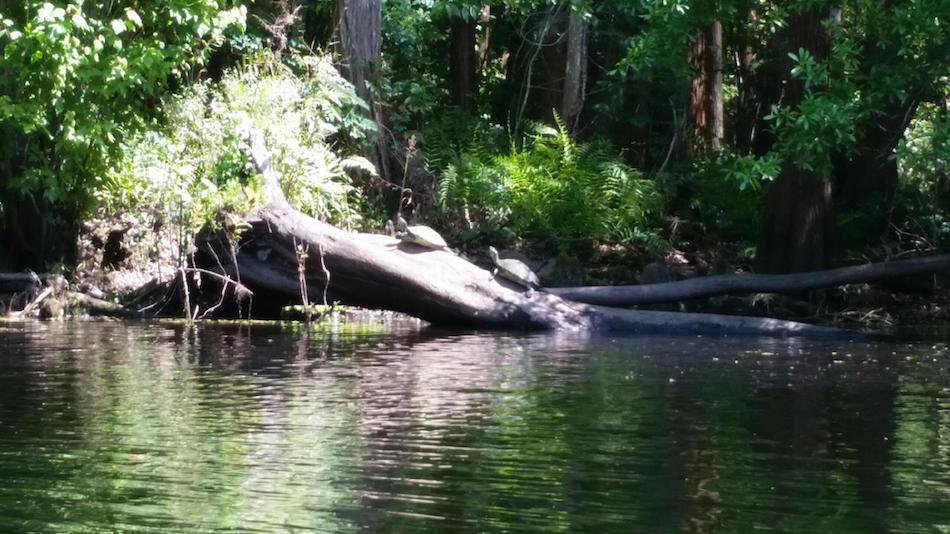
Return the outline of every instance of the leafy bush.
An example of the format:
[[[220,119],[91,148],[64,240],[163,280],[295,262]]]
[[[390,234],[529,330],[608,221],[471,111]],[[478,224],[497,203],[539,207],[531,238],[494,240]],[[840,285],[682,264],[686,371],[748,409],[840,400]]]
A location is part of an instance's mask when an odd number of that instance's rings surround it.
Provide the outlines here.
[[[947,198],[947,194],[950,190],[950,112],[928,102],[921,105],[914,120],[912,121],[900,143],[897,152],[902,181],[907,186],[912,187],[937,197]]]
[[[112,163],[121,157],[121,146],[126,136],[145,127],[154,110],[154,102],[164,94],[170,80],[177,79],[192,66],[201,64],[209,50],[224,39],[228,32],[243,32],[245,12],[243,7],[225,8],[217,2],[195,2],[188,0],[144,0],[126,8],[78,2],[58,2],[63,8],[48,2],[30,1],[6,3],[0,16],[0,127],[10,128],[0,144],[0,157],[12,164],[14,178],[5,186],[18,194],[41,196],[51,203],[78,211],[88,207],[98,181]]]
[[[900,180],[896,205],[895,223],[902,237],[915,236],[919,239],[927,241],[930,247],[943,246],[950,237],[950,114],[947,109],[930,103],[925,103],[920,106],[914,119],[905,132],[897,148],[897,155]]]
[[[523,237],[535,239],[551,248],[558,248],[575,241],[629,242],[634,241],[657,243],[654,230],[655,217],[662,207],[662,201],[652,181],[643,178],[639,172],[624,164],[609,145],[603,142],[577,144],[571,140],[563,123],[558,119],[557,128],[537,127],[529,134],[522,149],[510,146],[508,152],[494,153],[490,142],[484,144],[477,132],[455,161],[448,162],[441,171],[440,194],[443,208],[451,210],[463,206],[468,207],[472,214],[498,226],[506,226]]]
[[[127,156],[109,175],[110,184],[103,199],[115,205],[162,206],[165,218],[178,218],[193,233],[224,207],[241,212],[261,203],[259,183],[248,172],[244,141],[251,127],[263,131],[275,169],[282,175],[282,186],[290,202],[305,212],[343,226],[352,226],[359,218],[352,201],[353,189],[346,170],[358,168],[375,173],[371,164],[360,156],[340,157],[328,139],[364,140],[375,126],[359,113],[365,106],[347,82],[341,78],[326,57],[297,58],[305,68],[300,76],[270,55],[263,55],[225,75],[219,84],[197,83],[168,103],[167,128],[137,135],[128,147]]]
[[[761,210],[765,200],[764,183],[772,180],[780,171],[781,161],[774,152],[759,158],[753,156],[722,153],[712,160],[696,162],[690,175],[683,186],[686,191],[689,209],[699,218],[705,231],[722,240],[757,240],[762,220]]]

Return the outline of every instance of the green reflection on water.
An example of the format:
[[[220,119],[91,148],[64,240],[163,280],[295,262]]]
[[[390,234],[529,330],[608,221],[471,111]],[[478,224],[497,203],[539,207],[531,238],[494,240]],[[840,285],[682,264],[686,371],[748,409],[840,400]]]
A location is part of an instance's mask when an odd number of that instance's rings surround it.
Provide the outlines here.
[[[0,334],[0,531],[314,531],[750,532],[942,532],[950,529],[945,504],[950,496],[950,363],[943,348],[879,346],[841,348],[772,341],[756,343],[659,339],[594,340],[552,336],[511,336],[355,329],[322,333],[296,328],[98,323],[67,323],[63,325],[23,325]]]

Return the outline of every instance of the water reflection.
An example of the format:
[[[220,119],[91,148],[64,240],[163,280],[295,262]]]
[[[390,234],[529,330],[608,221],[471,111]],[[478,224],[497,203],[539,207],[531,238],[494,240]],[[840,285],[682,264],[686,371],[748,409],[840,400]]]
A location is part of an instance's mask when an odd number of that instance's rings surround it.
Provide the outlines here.
[[[373,333],[314,333],[277,327],[100,323],[26,324],[0,329],[0,531],[107,531],[442,531],[747,532],[753,530],[792,532],[938,532],[950,529],[944,505],[950,497],[950,361],[945,346],[877,344],[827,345],[799,341],[648,338],[589,338],[577,335],[462,334],[405,328]]]

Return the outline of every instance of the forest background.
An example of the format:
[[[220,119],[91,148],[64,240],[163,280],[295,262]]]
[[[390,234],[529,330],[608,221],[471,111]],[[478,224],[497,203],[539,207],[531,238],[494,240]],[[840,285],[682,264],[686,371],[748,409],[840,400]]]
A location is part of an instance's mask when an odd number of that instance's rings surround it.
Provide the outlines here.
[[[120,219],[119,236],[135,227],[174,237],[174,251],[151,242],[102,263],[143,262],[162,257],[185,262],[195,235],[226,211],[245,213],[262,203],[261,183],[248,164],[244,140],[251,129],[263,130],[290,202],[310,215],[348,229],[378,229],[397,213],[440,229],[454,247],[482,250],[492,243],[523,250],[532,258],[567,258],[589,268],[579,279],[566,268],[545,273],[548,282],[630,281],[627,274],[659,257],[709,273],[747,268],[770,273],[793,272],[943,250],[950,232],[950,29],[950,0],[869,1],[512,0],[492,3],[439,0],[226,1],[154,0],[91,2],[0,1],[0,266],[0,270],[83,268],[78,235],[101,230],[95,221]]]

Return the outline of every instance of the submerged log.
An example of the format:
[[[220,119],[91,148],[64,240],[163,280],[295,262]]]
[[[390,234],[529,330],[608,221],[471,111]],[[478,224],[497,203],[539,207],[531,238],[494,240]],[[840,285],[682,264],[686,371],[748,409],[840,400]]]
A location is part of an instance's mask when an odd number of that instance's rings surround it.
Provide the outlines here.
[[[429,249],[382,235],[350,233],[314,219],[290,207],[280,188],[278,175],[271,165],[260,133],[251,137],[251,160],[263,176],[267,205],[246,222],[248,226],[235,247],[222,232],[201,245],[213,251],[214,262],[226,270],[226,274],[252,290],[257,301],[271,297],[289,303],[337,301],[343,304],[398,311],[435,323],[512,328],[595,330],[690,334],[798,335],[848,337],[857,333],[781,320],[701,314],[617,310],[568,301],[552,293],[537,290],[531,293],[448,251]]]
[[[568,300],[606,306],[627,306],[680,301],[727,294],[770,293],[791,293],[831,287],[853,283],[866,283],[910,276],[930,274],[950,270],[950,254],[846,267],[827,270],[790,274],[747,274],[721,275],[690,279],[682,281],[640,285],[551,288],[550,292]]]

